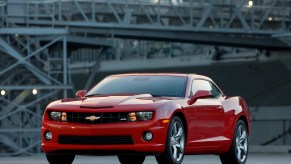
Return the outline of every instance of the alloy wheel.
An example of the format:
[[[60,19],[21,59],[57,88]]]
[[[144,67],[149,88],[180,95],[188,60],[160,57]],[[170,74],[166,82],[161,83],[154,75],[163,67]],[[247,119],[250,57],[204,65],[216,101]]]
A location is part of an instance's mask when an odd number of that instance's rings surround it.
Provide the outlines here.
[[[242,125],[241,125],[237,128],[236,145],[236,154],[239,161],[240,159],[240,162],[244,162],[246,159],[248,151],[248,139],[247,132],[244,126]]]
[[[173,125],[171,131],[171,144],[170,142],[171,148],[171,153],[174,160],[178,162],[181,160],[182,160],[184,152],[185,137],[183,127],[180,122],[176,121]]]

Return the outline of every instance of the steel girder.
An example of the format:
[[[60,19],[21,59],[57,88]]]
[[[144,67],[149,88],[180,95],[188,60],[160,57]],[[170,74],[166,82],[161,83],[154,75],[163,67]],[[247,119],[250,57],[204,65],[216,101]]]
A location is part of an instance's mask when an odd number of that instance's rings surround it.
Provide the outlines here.
[[[290,46],[284,42],[280,42],[278,38],[271,36],[273,35],[290,33],[291,27],[291,8],[289,8],[291,2],[280,0],[268,0],[256,1],[250,6],[247,0],[221,0],[223,1],[211,0],[202,1],[194,0],[185,0],[181,3],[171,0],[75,0],[63,1],[59,0],[21,1],[12,0],[7,3],[7,18],[18,24],[24,24],[28,26],[61,26],[70,27],[106,29],[108,31],[104,33],[96,33],[100,35],[114,35],[116,30],[131,30],[132,36],[122,36],[125,37],[137,37],[147,39],[154,37],[155,33],[149,36],[140,36],[142,30],[151,34],[150,31],[162,32],[158,38],[168,40],[167,36],[166,32],[170,31],[179,34],[180,32],[197,33],[204,33],[205,36],[211,36],[214,34],[219,34],[226,38],[224,39],[226,43],[213,40],[206,41],[206,43],[227,44],[232,44],[234,39],[243,46],[263,47],[249,42],[246,38],[250,38],[254,40],[259,38],[258,42],[264,39],[263,43],[267,40],[272,40],[270,44],[263,45],[265,48],[270,46],[274,43],[274,48],[287,48]],[[192,42],[192,40],[184,40],[187,42]],[[175,37],[168,39],[173,41]],[[18,11],[14,8],[23,9]]]
[[[66,37],[67,33],[67,29],[35,28],[22,28],[6,22],[0,25],[12,28],[4,28],[0,29],[0,89],[1,93],[0,98],[0,155],[15,155],[41,152],[40,148],[41,138],[40,130],[42,116],[45,106],[51,101],[63,97],[67,97],[67,91],[72,89],[69,79],[69,73],[67,54],[67,42]],[[38,38],[47,36],[54,37],[51,41],[40,42]]]

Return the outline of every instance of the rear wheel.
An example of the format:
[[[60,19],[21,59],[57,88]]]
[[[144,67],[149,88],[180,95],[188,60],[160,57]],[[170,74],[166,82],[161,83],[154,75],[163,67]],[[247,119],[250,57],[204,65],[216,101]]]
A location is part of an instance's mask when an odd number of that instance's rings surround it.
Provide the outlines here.
[[[50,155],[46,154],[46,157],[49,163],[52,164],[72,164],[73,160],[74,162],[75,155]]]
[[[142,164],[144,161],[146,156],[144,155],[119,155],[118,158],[120,163],[123,164]]]
[[[181,164],[183,160],[184,155],[185,139],[185,132],[183,124],[180,118],[176,116],[171,120],[170,126],[169,124],[165,151],[162,155],[158,155],[157,154],[156,159],[159,164]]]
[[[242,120],[239,120],[237,123],[233,139],[232,144],[228,153],[221,155],[220,156],[220,157],[222,164],[245,164],[247,159],[248,153],[248,133],[246,125]]]

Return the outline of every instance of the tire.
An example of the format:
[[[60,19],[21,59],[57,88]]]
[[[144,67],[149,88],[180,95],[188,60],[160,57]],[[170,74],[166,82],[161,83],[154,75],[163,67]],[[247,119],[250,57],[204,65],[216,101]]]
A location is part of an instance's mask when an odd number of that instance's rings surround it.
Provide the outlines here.
[[[144,161],[146,156],[144,155],[119,155],[118,158],[120,163],[123,164],[142,164]]]
[[[180,118],[176,116],[171,120],[171,121],[169,126],[166,140],[166,144],[165,151],[163,154],[159,155],[156,156],[156,159],[159,164],[181,164],[183,160],[184,156],[185,140],[185,133],[184,126]]]
[[[76,155],[50,155],[46,154],[46,157],[49,163],[52,164],[72,164],[74,160],[75,156]]]
[[[236,126],[233,138],[232,144],[228,153],[219,156],[222,164],[245,164],[248,156],[248,146],[249,148],[248,141],[248,132],[246,124],[241,120],[239,120],[236,125]]]

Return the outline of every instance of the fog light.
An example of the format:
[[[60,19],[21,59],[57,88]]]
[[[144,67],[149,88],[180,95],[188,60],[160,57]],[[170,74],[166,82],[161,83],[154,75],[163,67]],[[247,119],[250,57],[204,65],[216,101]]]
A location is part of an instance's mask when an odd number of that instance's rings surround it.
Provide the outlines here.
[[[152,140],[153,136],[154,135],[150,132],[148,131],[143,134],[143,138],[145,141],[149,141]]]
[[[52,139],[52,133],[49,131],[48,130],[45,134],[45,138],[48,142],[49,141]]]

